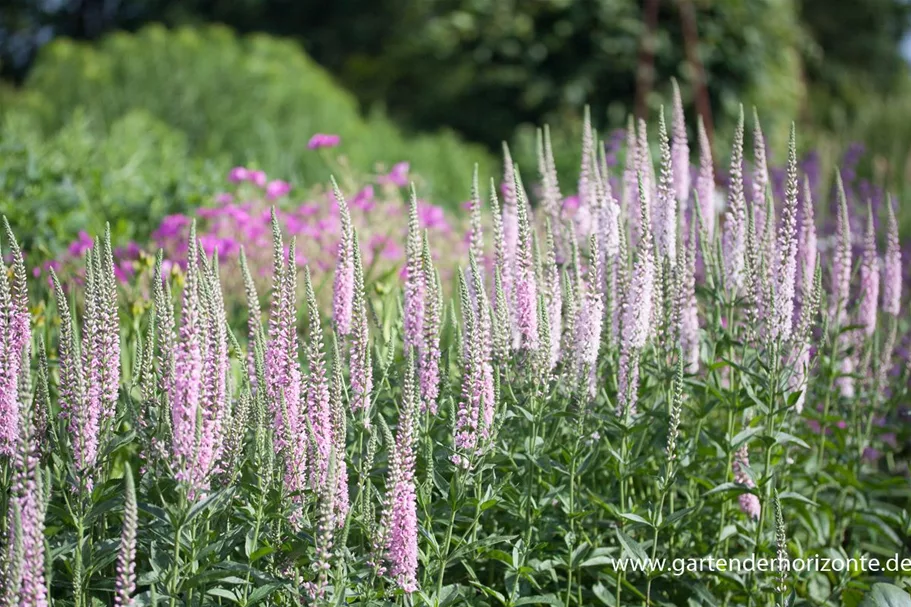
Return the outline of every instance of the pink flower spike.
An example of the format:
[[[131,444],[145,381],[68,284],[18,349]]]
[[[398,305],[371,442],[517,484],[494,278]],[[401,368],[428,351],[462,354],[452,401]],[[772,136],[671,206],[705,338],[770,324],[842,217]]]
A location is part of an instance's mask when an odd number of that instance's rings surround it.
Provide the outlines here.
[[[902,272],[901,259],[901,252],[899,240],[897,223],[891,199],[888,199],[886,204],[888,211],[887,245],[883,268],[883,311],[895,317],[899,314],[901,305]]]
[[[269,200],[274,200],[283,196],[289,193],[291,189],[291,185],[287,182],[282,180],[271,180],[266,186],[266,195]]]
[[[341,140],[339,135],[331,134],[315,133],[308,142],[308,149],[315,149],[337,147],[340,143]]]

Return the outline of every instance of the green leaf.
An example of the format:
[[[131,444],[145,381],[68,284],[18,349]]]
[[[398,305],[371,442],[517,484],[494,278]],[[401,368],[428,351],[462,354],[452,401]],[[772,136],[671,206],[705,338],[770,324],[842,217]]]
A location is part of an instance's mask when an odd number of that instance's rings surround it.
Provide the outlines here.
[[[582,567],[594,567],[598,566],[609,565],[614,566],[616,563],[616,558],[604,555],[592,557],[582,562],[579,566]]]
[[[218,506],[230,496],[232,492],[232,488],[230,488],[214,492],[195,504],[190,510],[187,516],[186,522],[192,521],[204,511],[210,508]]]
[[[755,435],[761,432],[761,428],[755,427],[757,428],[746,428],[733,437],[730,442],[730,448],[735,449]]]
[[[727,482],[718,485],[712,489],[705,493],[704,497],[716,494],[733,492],[742,493],[748,491],[745,487],[739,484],[731,482]]]
[[[645,562],[648,558],[645,551],[640,544],[627,535],[622,530],[616,529],[618,538],[625,552],[626,552],[632,557]]]
[[[818,506],[818,503],[796,492],[789,491],[779,494],[779,498],[781,502],[788,501],[795,501],[799,502],[816,507]]]
[[[207,594],[214,596],[227,599],[235,603],[240,603],[239,599],[234,592],[227,589],[217,588],[207,590]]]
[[[619,513],[620,517],[634,522],[646,525],[652,527],[651,523],[639,515],[632,513]]]
[[[788,433],[782,432],[778,432],[775,437],[775,442],[778,444],[787,444],[792,443],[809,450],[810,446],[806,442],[799,438],[795,436]]]
[[[563,607],[564,603],[553,594],[541,595],[520,598],[512,604],[516,606],[525,605],[552,605],[556,607]]]
[[[246,604],[248,607],[257,603],[269,597],[274,592],[281,587],[281,584],[275,583],[271,583],[258,587],[248,596]]]
[[[872,586],[871,591],[864,598],[860,607],[911,607],[911,595],[897,587],[891,584],[883,583],[877,583]]]

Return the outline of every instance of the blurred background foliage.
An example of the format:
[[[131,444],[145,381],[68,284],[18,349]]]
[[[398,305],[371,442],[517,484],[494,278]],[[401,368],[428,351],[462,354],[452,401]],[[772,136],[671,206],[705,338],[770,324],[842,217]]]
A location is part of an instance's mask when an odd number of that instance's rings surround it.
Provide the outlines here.
[[[911,143],[911,85],[901,49],[911,10],[904,0],[409,0],[9,0],[0,11],[0,69],[5,83],[0,95],[3,124],[3,198],[10,201],[30,187],[87,213],[87,203],[115,213],[117,204],[151,215],[186,204],[216,187],[218,171],[239,163],[257,165],[273,175],[303,184],[325,179],[328,169],[321,154],[305,148],[314,131],[341,134],[343,155],[355,169],[373,173],[405,159],[423,179],[424,194],[453,209],[465,198],[472,164],[479,161],[484,176],[498,170],[494,159],[502,140],[512,143],[517,158],[533,173],[533,125],[552,124],[562,182],[575,181],[582,105],[590,103],[597,128],[603,133],[623,126],[629,113],[653,116],[668,100],[672,76],[680,82],[691,118],[697,111],[710,119],[719,166],[725,165],[732,123],[740,103],[758,106],[774,159],[781,159],[789,122],[797,117],[802,151],[813,150],[832,167],[852,141],[862,141],[869,149],[857,171],[901,195]],[[61,171],[54,187],[29,185],[37,172]],[[75,192],[73,175],[94,175],[95,185]],[[127,179],[155,161],[159,174]],[[60,143],[74,133],[88,153]],[[141,130],[151,133],[144,141],[123,141]],[[37,167],[45,154],[54,157],[53,168]]]

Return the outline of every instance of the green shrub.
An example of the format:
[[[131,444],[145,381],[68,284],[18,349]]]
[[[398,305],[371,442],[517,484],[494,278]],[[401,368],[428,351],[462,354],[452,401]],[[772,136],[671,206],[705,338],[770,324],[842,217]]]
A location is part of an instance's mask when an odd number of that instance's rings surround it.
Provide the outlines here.
[[[45,47],[23,89],[3,105],[32,112],[45,133],[52,134],[68,122],[74,110],[82,108],[94,133],[107,134],[117,120],[132,110],[142,110],[184,135],[190,152],[197,157],[225,159],[234,164],[255,163],[276,176],[306,184],[326,179],[328,169],[320,153],[307,149],[308,138],[317,131],[342,135],[341,151],[355,168],[367,170],[407,159],[414,169],[426,178],[427,193],[453,204],[468,197],[464,185],[475,161],[481,163],[483,175],[493,161],[481,147],[466,145],[449,131],[434,135],[406,136],[379,113],[361,116],[356,99],[341,88],[293,42],[260,35],[238,37],[225,27],[167,29],[151,25],[134,34],[112,33],[94,46],[60,39]]]
[[[27,227],[20,231],[27,247],[34,253],[54,254],[81,230],[103,234],[105,217],[109,218],[116,241],[146,236],[163,214],[203,204],[223,177],[223,172],[212,162],[192,159],[185,136],[142,110],[133,110],[111,121],[104,135],[99,135],[86,113],[78,111],[52,135],[45,138],[32,117],[17,111],[4,115],[0,135],[0,211],[15,225]]]

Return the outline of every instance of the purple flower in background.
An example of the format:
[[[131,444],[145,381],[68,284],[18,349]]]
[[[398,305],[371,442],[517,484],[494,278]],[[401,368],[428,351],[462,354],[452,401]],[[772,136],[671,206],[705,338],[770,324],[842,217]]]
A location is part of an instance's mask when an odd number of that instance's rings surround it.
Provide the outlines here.
[[[250,182],[257,186],[261,188],[265,187],[267,183],[267,174],[263,171],[255,170],[249,172],[248,178]]]
[[[215,202],[218,204],[224,205],[232,203],[234,199],[233,194],[222,192],[215,195]]]
[[[420,228],[425,229],[440,229],[445,230],[449,229],[449,225],[447,221],[442,207],[437,206],[423,201],[418,201],[418,216]]]
[[[338,146],[341,140],[339,135],[332,134],[315,133],[308,142],[308,148],[312,149],[329,148]]]
[[[250,171],[244,167],[237,166],[231,169],[228,176],[228,180],[234,183],[239,183],[245,181],[249,178]]]
[[[78,238],[69,245],[68,250],[69,254],[74,257],[79,257],[92,248],[94,244],[94,240],[85,230],[80,230],[78,234]]]
[[[168,240],[177,238],[181,236],[185,228],[189,226],[191,222],[190,218],[182,214],[172,214],[164,217],[156,230],[151,234],[154,241],[161,246]]]
[[[409,182],[409,175],[410,163],[406,161],[395,164],[388,174],[378,176],[376,182],[382,185],[393,185],[399,187],[406,187]]]
[[[266,195],[269,200],[274,200],[283,196],[289,193],[291,189],[291,185],[287,182],[282,180],[272,180],[267,183],[266,188]]]
[[[357,192],[357,193],[350,203],[351,207],[367,212],[371,211],[375,206],[374,193],[374,189],[372,185],[368,185]]]

